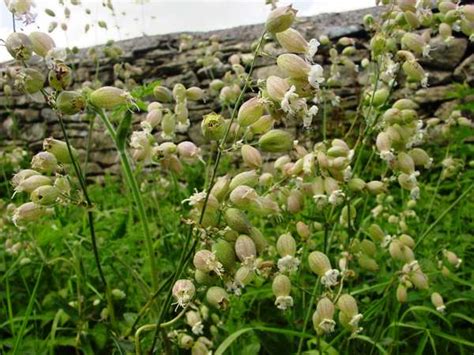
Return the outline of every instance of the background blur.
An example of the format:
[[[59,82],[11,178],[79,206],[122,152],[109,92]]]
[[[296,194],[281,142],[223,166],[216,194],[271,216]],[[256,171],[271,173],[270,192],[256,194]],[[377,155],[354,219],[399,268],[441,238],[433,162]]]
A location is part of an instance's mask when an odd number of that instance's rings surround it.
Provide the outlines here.
[[[37,16],[35,23],[25,26],[20,21],[16,22],[17,30],[28,32],[38,30],[47,32],[51,22],[57,22],[58,26],[53,33],[53,37],[58,47],[86,47],[103,43],[110,39],[119,40],[136,37],[143,35],[151,35],[182,31],[206,31],[264,22],[271,8],[264,0],[116,0],[112,1],[113,11],[105,5],[109,2],[105,0],[86,1],[82,0],[80,5],[71,5],[69,0],[63,0],[65,6],[60,5],[58,0],[35,0],[36,5],[33,11]],[[375,0],[282,0],[277,3],[281,5],[291,4],[299,11],[298,16],[309,16],[321,13],[336,12],[375,6]],[[4,1],[0,1],[0,39],[5,39],[12,31],[12,21],[11,14],[7,9]],[[5,48],[0,46],[0,62],[11,59]],[[68,20],[64,13],[64,7],[68,7],[71,13]],[[51,17],[44,12],[47,8],[54,11],[55,16]],[[102,28],[98,25],[98,21],[104,21],[107,25],[107,29]],[[67,23],[67,31],[61,30],[61,23]],[[90,30],[85,34],[85,27],[88,23]],[[85,9],[91,9],[91,15],[86,14]]]

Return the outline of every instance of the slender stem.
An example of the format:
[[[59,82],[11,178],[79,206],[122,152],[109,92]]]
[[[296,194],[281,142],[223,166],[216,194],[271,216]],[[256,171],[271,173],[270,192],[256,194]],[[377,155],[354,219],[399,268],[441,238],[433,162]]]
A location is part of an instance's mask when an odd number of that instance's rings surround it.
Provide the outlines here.
[[[266,32],[264,31],[260,38],[254,53],[254,57],[251,64],[242,89],[233,109],[229,124],[228,124],[223,138],[218,146],[217,154],[210,181],[207,189],[203,207],[200,216],[198,224],[202,224],[210,194],[216,178],[218,169],[224,148],[225,143],[227,140],[232,124],[236,117],[239,106],[249,85],[250,79],[254,69],[258,53],[263,43]],[[174,275],[172,282],[172,286],[180,276],[189,261],[191,255],[194,251],[197,244],[197,240],[194,241],[188,253],[186,251],[193,237],[194,230],[192,225],[190,225],[185,243],[177,270]],[[171,300],[172,294],[171,287],[169,290],[156,324],[161,324],[162,320]],[[149,352],[152,353],[155,347],[158,336],[159,327],[157,327],[155,333],[153,343]]]
[[[62,131],[75,173],[77,177],[87,205],[88,222],[93,252],[96,264],[105,292],[110,317],[113,324],[115,321],[115,315],[110,291],[101,265],[97,244],[97,240],[95,232],[93,212],[92,211],[93,205],[88,193],[86,184],[79,165],[78,165],[73,153],[67,132],[61,114],[57,113],[59,123]]]
[[[303,328],[301,332],[301,333],[305,333],[313,308],[314,303],[317,291],[318,291],[319,285],[319,277],[313,288],[310,300],[310,304],[307,308],[307,310],[304,321]],[[303,344],[303,338],[301,337],[298,345],[298,349],[297,354],[300,355],[302,350]]]
[[[109,119],[103,110],[99,109],[95,109],[97,113],[106,127],[109,134],[116,145],[125,179],[137,208],[142,227],[143,235],[144,237],[149,259],[152,288],[155,291],[158,287],[158,271],[151,234],[149,228],[148,220],[143,200],[139,188],[138,183],[133,173],[129,157],[125,150],[120,148],[117,143],[116,131]]]

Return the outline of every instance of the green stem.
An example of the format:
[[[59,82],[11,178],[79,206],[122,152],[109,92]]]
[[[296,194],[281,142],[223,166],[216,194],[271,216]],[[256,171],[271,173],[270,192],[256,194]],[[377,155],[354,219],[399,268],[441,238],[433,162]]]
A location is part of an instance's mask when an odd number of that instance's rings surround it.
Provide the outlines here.
[[[133,173],[129,157],[125,150],[120,148],[117,142],[117,138],[115,129],[106,114],[100,109],[95,110],[104,124],[109,134],[116,145],[126,182],[137,208],[142,227],[143,234],[148,254],[150,267],[151,281],[153,291],[158,288],[158,270],[153,245],[151,234],[149,228],[148,220],[143,200],[139,188],[138,183]]]
[[[319,277],[318,280],[315,284],[313,288],[310,300],[310,304],[307,308],[307,310],[304,321],[303,328],[301,332],[301,333],[305,333],[313,308],[314,302],[318,288],[319,288]],[[302,350],[303,344],[303,338],[300,338],[300,341],[299,341],[297,354],[300,355]]]

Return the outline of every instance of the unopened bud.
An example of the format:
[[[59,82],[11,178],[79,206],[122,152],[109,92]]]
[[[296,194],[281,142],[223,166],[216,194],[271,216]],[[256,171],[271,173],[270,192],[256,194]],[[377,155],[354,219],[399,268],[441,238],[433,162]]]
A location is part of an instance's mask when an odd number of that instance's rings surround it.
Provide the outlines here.
[[[46,57],[48,53],[51,49],[55,48],[55,43],[53,39],[47,34],[42,32],[33,32],[29,34],[29,38],[31,42],[33,51],[38,55],[41,57]]]
[[[293,9],[291,5],[289,6],[285,6],[279,7],[273,10],[269,15],[266,21],[265,28],[267,32],[273,33],[277,33],[282,32],[288,29],[293,23],[296,16],[297,10]]]
[[[239,110],[237,118],[239,125],[243,127],[246,127],[254,123],[263,115],[264,111],[264,105],[261,99],[257,97],[255,97],[242,104]]]
[[[270,97],[272,99],[278,102],[282,102],[281,101],[284,97],[286,92],[288,91],[290,87],[286,79],[283,79],[277,76],[272,76],[267,77],[266,85],[267,93]]]
[[[311,65],[299,56],[295,54],[283,54],[277,57],[277,64],[280,69],[287,75],[291,78],[298,79],[306,79],[311,69]]]
[[[31,165],[32,168],[42,173],[49,174],[51,174],[55,172],[57,168],[57,163],[58,163],[56,158],[52,153],[46,152],[39,152],[32,158]]]
[[[263,135],[259,140],[259,145],[262,150],[266,152],[285,152],[291,150],[293,146],[293,137],[289,132],[282,130],[275,129],[268,132]]]
[[[235,208],[228,208],[224,214],[224,218],[228,226],[232,229],[238,232],[243,233],[249,233],[251,229],[251,225],[249,220],[245,213]]]
[[[53,138],[48,138],[43,141],[43,149],[53,154],[60,163],[70,163],[72,162],[66,142],[61,141]],[[72,147],[70,147],[72,155],[73,155],[74,159],[77,159],[78,155],[77,151]]]
[[[281,46],[287,51],[292,53],[305,54],[308,49],[308,43],[304,37],[296,30],[291,28],[289,28],[282,32],[276,33],[276,37]]]
[[[229,304],[229,296],[226,291],[222,288],[220,287],[214,286],[209,288],[206,294],[206,300],[209,304],[210,305],[220,310],[225,310],[228,308]]]

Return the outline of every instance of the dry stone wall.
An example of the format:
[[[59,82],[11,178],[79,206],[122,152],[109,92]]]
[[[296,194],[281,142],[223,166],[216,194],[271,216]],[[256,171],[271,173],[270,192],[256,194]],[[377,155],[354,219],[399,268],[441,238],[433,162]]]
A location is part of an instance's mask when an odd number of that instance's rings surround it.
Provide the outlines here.
[[[121,58],[116,60],[103,57],[96,62],[88,58],[87,50],[82,50],[69,62],[75,69],[75,83],[98,79],[105,85],[113,85],[115,80],[113,66],[119,62],[128,63],[139,69],[131,76],[138,84],[160,79],[163,85],[170,87],[180,82],[187,86],[198,86],[206,90],[212,78],[220,78],[231,69],[230,64],[222,64],[209,70],[198,64],[204,49],[195,45],[214,36],[219,37],[221,62],[225,63],[233,53],[251,53],[251,45],[263,31],[263,25],[252,25],[217,31],[192,34],[194,45],[186,49],[180,49],[181,34],[146,36],[116,43],[124,50]],[[455,84],[466,82],[474,86],[474,56],[473,45],[464,38],[456,38],[448,44],[433,37],[431,57],[422,63],[429,74],[429,87],[415,92],[414,98],[421,106],[421,111],[426,117],[447,115],[459,102],[448,97],[455,89]],[[11,97],[7,97],[0,91],[0,150],[19,145],[32,153],[40,149],[43,138],[50,136],[62,138],[55,114],[40,97],[29,97],[16,93]],[[378,17],[381,13],[381,7],[342,13],[324,14],[299,20],[296,27],[307,39],[326,34],[333,42],[344,36],[354,38],[357,50],[353,57],[357,63],[369,54],[368,45],[369,37],[361,24],[363,16],[369,12]],[[115,173],[119,170],[117,156],[109,139],[97,120],[92,129],[89,171],[89,175],[101,175],[105,172]],[[358,100],[361,89],[361,75],[348,75],[336,91],[341,98],[342,108],[331,112],[328,120],[335,126],[348,125],[357,108]],[[89,139],[88,135],[90,122],[79,115],[66,118],[67,129],[73,143],[79,151],[85,152]],[[212,100],[205,102],[192,103],[189,108],[192,125],[187,136],[180,139],[190,139],[198,143],[202,140],[198,124],[203,114],[220,109],[218,101]],[[278,72],[274,59],[260,58],[256,61],[255,78],[261,79]],[[316,62],[328,68],[327,50],[322,49],[316,58]],[[401,97],[406,94],[405,89],[397,89],[394,97]],[[5,71],[8,63],[0,65],[0,73]],[[311,134],[318,135],[316,128]]]

